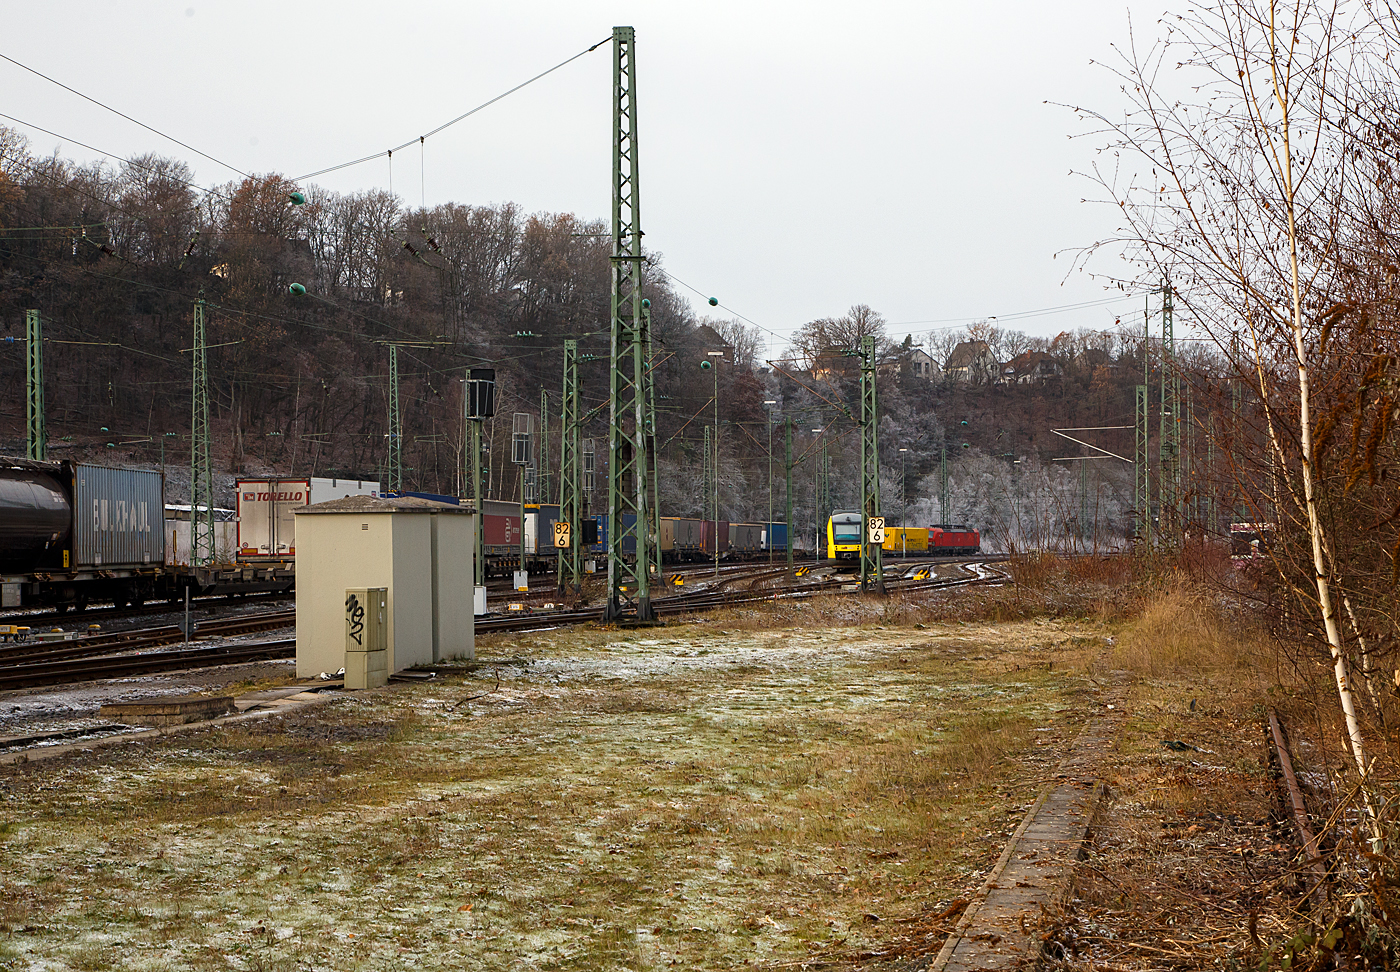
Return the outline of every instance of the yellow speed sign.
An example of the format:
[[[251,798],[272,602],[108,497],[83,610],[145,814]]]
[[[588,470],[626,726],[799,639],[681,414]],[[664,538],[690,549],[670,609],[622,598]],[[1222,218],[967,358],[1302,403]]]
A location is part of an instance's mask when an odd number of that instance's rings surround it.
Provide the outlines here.
[[[571,523],[564,521],[556,521],[553,525],[553,530],[554,546],[557,548],[567,548],[571,546]]]

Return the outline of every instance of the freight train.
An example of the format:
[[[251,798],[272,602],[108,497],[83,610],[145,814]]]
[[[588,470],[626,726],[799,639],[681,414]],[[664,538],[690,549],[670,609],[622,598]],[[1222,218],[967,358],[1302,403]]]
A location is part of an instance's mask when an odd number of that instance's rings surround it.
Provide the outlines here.
[[[159,471],[112,468],[76,462],[0,458],[0,607],[44,606],[81,610],[91,603],[110,602],[122,607],[157,600],[178,601],[188,590],[191,596],[291,591],[295,572],[285,564],[254,565],[230,562],[201,567],[188,564],[190,508],[164,504],[164,477]],[[220,516],[214,533],[227,543],[230,523]]]
[[[716,554],[716,537],[721,561],[754,560],[787,555],[787,523],[745,522],[662,516],[659,521],[658,544],[663,564],[680,564],[712,560]],[[558,551],[552,544],[554,524],[559,518],[559,506],[548,504],[525,504],[523,529],[520,504],[514,501],[483,500],[484,551],[487,576],[508,576],[520,567],[523,546],[524,568],[534,575],[556,571]],[[588,516],[582,524],[583,551],[587,559],[605,560],[608,552],[608,517]],[[456,497],[419,492],[397,493],[458,504]],[[623,556],[635,555],[635,534],[623,541]],[[628,514],[623,521],[629,528],[636,520]]]
[[[928,527],[902,527],[886,528],[882,548],[884,554],[897,556],[920,555],[974,555],[980,553],[980,533],[975,528],[960,524],[940,524]],[[833,513],[827,522],[826,560],[859,560],[863,518],[859,512],[842,511]]]

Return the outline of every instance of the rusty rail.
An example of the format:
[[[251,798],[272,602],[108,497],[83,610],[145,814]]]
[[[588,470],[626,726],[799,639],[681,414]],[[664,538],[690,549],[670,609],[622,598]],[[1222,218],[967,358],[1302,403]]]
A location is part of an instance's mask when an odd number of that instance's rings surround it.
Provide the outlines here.
[[[1317,838],[1308,824],[1306,807],[1293,765],[1284,732],[1275,710],[1271,706],[1268,710],[1270,732],[1291,806],[1293,823],[1302,841],[1308,864],[1314,880],[1313,896],[1316,903],[1320,905],[1326,878],[1326,869],[1321,854]]]

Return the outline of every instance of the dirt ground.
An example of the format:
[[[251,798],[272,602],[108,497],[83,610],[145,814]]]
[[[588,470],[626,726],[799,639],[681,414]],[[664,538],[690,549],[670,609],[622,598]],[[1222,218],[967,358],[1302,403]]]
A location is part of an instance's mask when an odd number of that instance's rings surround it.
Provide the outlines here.
[[[1266,742],[1263,680],[1259,675],[1218,671],[1208,674],[1158,676],[1125,682],[1125,714],[1114,749],[1101,767],[1112,794],[1075,875],[1076,895],[1049,946],[1046,967],[1053,970],[1171,970],[1279,968],[1294,937],[1314,921],[1308,901],[1311,873],[1301,861],[1299,839],[1283,812]],[[1316,765],[1314,754],[1306,752],[1307,765]],[[1301,734],[1295,742],[1308,750]]]
[[[476,671],[344,698],[301,713],[0,770],[0,969],[548,969],[912,968],[933,952],[1099,697],[1102,683],[1089,667],[1113,635],[1105,625],[1066,620],[923,624],[904,613],[898,626],[766,626],[760,618],[712,619],[639,631],[579,630],[480,638]]]

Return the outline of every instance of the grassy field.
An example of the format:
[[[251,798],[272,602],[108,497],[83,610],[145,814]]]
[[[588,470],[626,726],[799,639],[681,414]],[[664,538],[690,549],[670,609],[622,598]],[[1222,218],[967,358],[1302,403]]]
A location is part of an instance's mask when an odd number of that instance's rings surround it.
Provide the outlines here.
[[[479,656],[498,663],[437,683],[399,686],[314,707],[294,715],[6,769],[0,777],[0,969],[730,969],[929,953],[1016,823],[1096,700],[1088,663],[1105,651],[1107,628],[1076,621],[923,624],[904,611],[899,625],[842,627],[824,623],[815,607],[808,627],[788,617],[776,628],[753,613],[643,631],[570,631],[480,639]]]

